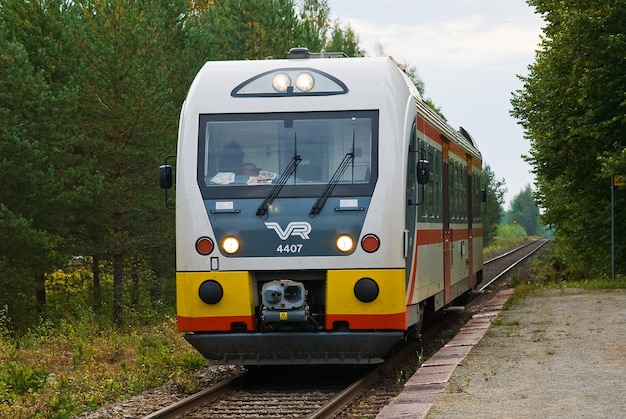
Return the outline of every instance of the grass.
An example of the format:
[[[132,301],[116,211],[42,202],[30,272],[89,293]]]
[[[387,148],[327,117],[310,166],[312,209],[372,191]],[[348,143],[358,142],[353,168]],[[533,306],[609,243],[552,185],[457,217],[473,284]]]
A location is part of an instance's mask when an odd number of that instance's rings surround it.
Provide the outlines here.
[[[151,325],[129,327],[119,330],[113,328],[97,329],[90,327],[88,319],[74,324],[66,322],[43,322],[23,336],[16,338],[5,335],[0,337],[0,417],[59,418],[68,418],[85,411],[93,410],[109,401],[122,399],[173,380],[187,383],[192,381],[193,372],[205,365],[205,360],[190,347],[177,331],[175,321],[172,317],[166,317],[161,322]]]
[[[88,302],[91,295],[89,286],[77,275],[59,274],[47,283],[48,306],[37,323],[19,333],[10,328],[11,320],[6,306],[0,308],[0,417],[29,418],[70,418],[87,411],[92,411],[109,402],[124,399],[169,382],[184,390],[194,391],[197,383],[194,373],[206,364],[206,360],[188,344],[177,330],[174,308],[162,304],[148,305],[149,293],[144,291],[142,298],[143,306],[125,309],[125,326],[118,329],[113,326],[111,308],[104,304],[100,313],[95,313]],[[109,300],[112,286],[108,279],[103,284],[104,301]]]

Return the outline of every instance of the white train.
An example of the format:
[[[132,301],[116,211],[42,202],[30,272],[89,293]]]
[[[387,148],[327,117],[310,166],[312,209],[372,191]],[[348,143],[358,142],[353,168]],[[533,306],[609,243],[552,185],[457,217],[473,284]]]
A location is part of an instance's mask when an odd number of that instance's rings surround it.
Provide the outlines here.
[[[424,103],[411,81],[391,58],[313,58],[303,49],[284,60],[207,62],[194,80],[181,112],[176,168],[177,309],[179,330],[212,363],[255,365],[296,364],[364,364],[381,362],[393,347],[418,333],[425,313],[441,309],[479,283],[482,274],[481,155],[468,132],[454,130]],[[161,167],[162,187],[171,186],[171,166]]]

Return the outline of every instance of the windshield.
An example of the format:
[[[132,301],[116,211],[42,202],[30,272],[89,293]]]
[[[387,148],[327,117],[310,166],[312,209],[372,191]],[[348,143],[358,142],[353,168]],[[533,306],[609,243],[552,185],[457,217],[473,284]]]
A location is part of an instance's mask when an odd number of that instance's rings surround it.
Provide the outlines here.
[[[265,196],[278,182],[284,182],[284,190],[280,195],[299,196],[314,196],[332,180],[337,183],[337,195],[362,193],[373,188],[377,168],[376,155],[378,113],[374,111],[347,112],[333,112],[269,114],[200,115],[198,182],[205,197],[246,196]],[[342,170],[338,179],[333,179],[348,153],[352,156],[348,165]]]

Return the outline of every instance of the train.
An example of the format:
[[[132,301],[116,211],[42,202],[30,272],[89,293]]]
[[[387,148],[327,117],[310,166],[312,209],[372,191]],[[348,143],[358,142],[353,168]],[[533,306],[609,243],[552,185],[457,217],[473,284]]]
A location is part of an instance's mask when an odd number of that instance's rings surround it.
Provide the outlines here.
[[[481,154],[473,138],[464,128],[454,129],[424,101],[401,65],[391,57],[350,58],[338,53],[311,53],[305,48],[295,48],[283,59],[207,62],[196,75],[181,109],[175,165],[165,162],[160,168],[160,185],[167,190],[175,186],[176,234],[176,297],[178,330],[210,363],[252,366],[275,365],[380,364],[402,343],[419,336],[424,319],[472,291],[482,279],[482,223]]]

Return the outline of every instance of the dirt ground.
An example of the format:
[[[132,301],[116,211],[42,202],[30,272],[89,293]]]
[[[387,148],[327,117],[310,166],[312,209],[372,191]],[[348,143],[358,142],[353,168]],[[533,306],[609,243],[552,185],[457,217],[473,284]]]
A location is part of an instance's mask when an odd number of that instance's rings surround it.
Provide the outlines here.
[[[427,418],[618,418],[626,416],[626,291],[595,291],[564,289],[537,292],[521,298],[510,310],[504,310],[494,322],[485,336],[456,369],[449,381],[446,391],[441,394],[428,413]]]

